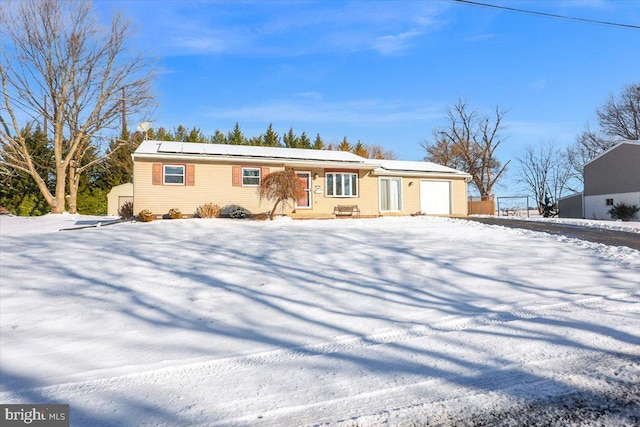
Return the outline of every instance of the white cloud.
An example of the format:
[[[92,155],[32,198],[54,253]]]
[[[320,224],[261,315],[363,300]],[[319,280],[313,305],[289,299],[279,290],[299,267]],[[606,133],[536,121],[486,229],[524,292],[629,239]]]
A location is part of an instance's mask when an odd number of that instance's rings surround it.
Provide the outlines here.
[[[180,37],[176,38],[174,43],[179,46],[188,51],[200,53],[219,53],[224,51],[226,47],[224,42],[218,38],[205,36],[196,36],[194,37]]]
[[[488,33],[482,33],[484,34],[479,34],[470,36],[465,38],[464,40],[468,42],[479,42],[489,40],[497,37],[497,35],[496,34]]]
[[[442,26],[443,12],[450,7],[439,3],[405,2],[257,2],[253,3],[217,2],[163,2],[161,7],[146,7],[146,2],[127,2],[127,15],[139,17],[137,24],[143,30],[137,35],[147,48],[163,56],[223,54],[287,57],[319,53],[354,52],[373,49],[384,55],[400,52],[410,48],[412,39]]]
[[[230,119],[242,121],[252,121],[298,123],[327,123],[361,125],[382,125],[394,123],[413,122],[424,122],[442,117],[441,106],[417,105],[373,99],[366,99],[337,102],[322,102],[320,94],[313,94],[314,97],[275,101],[270,103],[226,109],[217,109],[211,110],[204,115],[216,119]]]
[[[377,38],[373,46],[380,54],[386,55],[400,52],[406,50],[410,47],[410,40],[423,34],[423,32],[417,31],[407,31],[409,32],[404,32],[397,35],[388,35]]]

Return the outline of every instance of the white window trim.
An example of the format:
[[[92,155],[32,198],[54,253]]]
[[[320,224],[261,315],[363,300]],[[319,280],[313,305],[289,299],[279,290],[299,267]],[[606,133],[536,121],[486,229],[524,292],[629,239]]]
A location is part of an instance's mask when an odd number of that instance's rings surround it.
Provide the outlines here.
[[[186,184],[186,166],[183,164],[163,164],[163,185],[172,186],[185,186]],[[180,176],[177,174],[168,174],[166,172],[166,168],[168,167],[177,167],[182,169],[182,183],[171,183],[166,181],[167,174],[169,177],[170,176]]]
[[[325,193],[326,197],[331,198],[359,198],[359,174],[356,172],[325,172]],[[336,194],[329,195],[328,188],[328,179],[329,175],[333,175],[333,193],[335,193],[335,184],[337,180],[335,179],[336,175],[350,175],[351,177],[355,176],[356,184],[356,195],[334,195]]]
[[[260,167],[242,167],[241,170],[241,185],[244,187],[257,187],[260,185],[262,172]],[[258,172],[257,179],[258,177],[258,183],[256,184],[245,184],[244,179],[245,179],[244,172],[246,170],[257,170]],[[254,176],[249,176],[246,178],[257,178]]]
[[[403,207],[404,200],[403,193],[403,181],[401,177],[379,177],[378,195],[379,201],[379,212],[403,212],[404,208]],[[397,180],[400,182],[399,189],[400,193],[399,194],[400,201],[399,206],[399,210],[382,210],[382,199],[381,195],[382,187],[381,182],[384,180]]]

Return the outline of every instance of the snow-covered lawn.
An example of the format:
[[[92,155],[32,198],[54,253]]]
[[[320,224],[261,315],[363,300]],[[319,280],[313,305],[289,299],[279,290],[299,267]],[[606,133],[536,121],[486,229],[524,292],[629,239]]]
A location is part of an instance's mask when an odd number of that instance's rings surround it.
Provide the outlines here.
[[[318,221],[182,220],[128,223],[58,233],[59,222],[75,225],[76,216],[47,216],[36,220],[0,216],[0,403],[69,402],[74,426],[308,425],[455,424],[474,415],[580,392],[597,400],[621,384],[640,381],[640,252],[624,247],[612,247],[533,232],[450,219],[424,217]]]

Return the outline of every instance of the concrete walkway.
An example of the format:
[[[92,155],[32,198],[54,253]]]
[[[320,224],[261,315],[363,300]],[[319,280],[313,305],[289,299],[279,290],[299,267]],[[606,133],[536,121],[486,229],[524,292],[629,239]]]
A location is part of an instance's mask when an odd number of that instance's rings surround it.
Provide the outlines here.
[[[479,222],[486,224],[503,226],[513,228],[518,228],[544,232],[557,235],[562,235],[573,238],[615,246],[626,246],[640,251],[640,233],[610,230],[570,224],[563,224],[534,221],[519,220],[496,217],[465,217],[461,219]]]

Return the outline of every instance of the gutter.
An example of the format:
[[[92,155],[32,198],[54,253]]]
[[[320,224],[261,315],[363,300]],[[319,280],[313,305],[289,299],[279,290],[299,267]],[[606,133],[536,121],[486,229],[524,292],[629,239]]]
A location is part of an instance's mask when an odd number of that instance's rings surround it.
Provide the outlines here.
[[[457,173],[453,172],[450,173],[446,172],[413,171],[389,170],[381,170],[377,169],[372,171],[372,175],[377,176],[404,176],[413,177],[420,178],[418,177],[429,178],[442,178],[446,179],[457,178],[464,178],[467,183],[472,179],[472,176],[468,174],[460,172]]]

